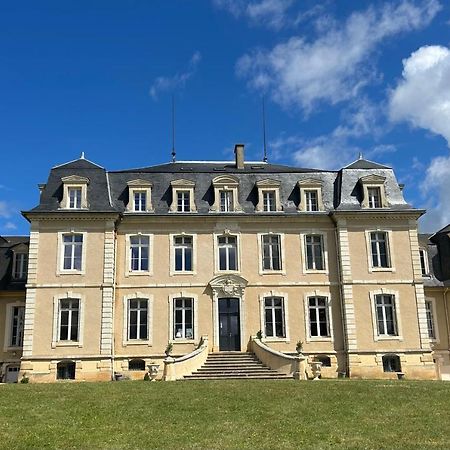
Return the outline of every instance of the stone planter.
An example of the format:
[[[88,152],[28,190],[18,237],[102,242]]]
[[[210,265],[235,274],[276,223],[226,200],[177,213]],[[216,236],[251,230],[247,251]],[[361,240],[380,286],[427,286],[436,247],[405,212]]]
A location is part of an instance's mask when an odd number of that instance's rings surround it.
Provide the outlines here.
[[[160,364],[156,364],[154,363],[148,365],[148,371],[150,379],[150,381],[155,381],[159,371]]]

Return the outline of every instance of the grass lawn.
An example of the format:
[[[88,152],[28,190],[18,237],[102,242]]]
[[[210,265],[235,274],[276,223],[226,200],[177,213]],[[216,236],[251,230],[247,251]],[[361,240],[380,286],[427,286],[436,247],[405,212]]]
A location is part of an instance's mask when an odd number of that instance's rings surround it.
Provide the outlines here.
[[[368,449],[394,448],[399,449],[450,448],[450,383],[439,382],[324,380],[313,382],[244,380],[238,381],[142,382],[90,383],[62,383],[46,385],[0,385],[0,448],[72,448],[179,449],[190,448],[213,449],[343,448]]]

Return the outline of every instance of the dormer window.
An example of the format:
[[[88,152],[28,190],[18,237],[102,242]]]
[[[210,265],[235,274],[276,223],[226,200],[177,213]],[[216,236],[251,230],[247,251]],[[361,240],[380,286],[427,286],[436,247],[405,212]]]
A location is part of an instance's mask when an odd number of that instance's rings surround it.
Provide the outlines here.
[[[13,263],[13,269],[12,273],[13,279],[18,280],[22,280],[27,277],[28,257],[27,253],[18,252],[14,252]]]
[[[225,175],[216,177],[212,181],[214,192],[214,203],[210,208],[210,212],[219,212],[223,213],[238,212],[242,212],[242,208],[239,203],[238,192],[239,183],[237,179],[231,176]]]
[[[153,212],[153,209],[151,199],[151,195],[152,183],[146,180],[136,179],[137,180],[132,180],[127,183],[129,191],[129,201],[127,205],[127,211],[132,212],[137,212],[141,213],[146,212]]]
[[[258,202],[256,206],[256,212],[275,212],[282,211],[279,192],[280,188],[280,182],[275,180],[265,179],[263,180],[258,180],[256,184],[258,191]]]
[[[73,210],[86,209],[88,208],[87,195],[87,187],[90,179],[76,175],[72,175],[70,176],[64,177],[61,179],[63,183],[63,197],[60,206],[63,209],[69,209]]]
[[[388,207],[385,191],[385,182],[386,178],[381,176],[372,174],[359,179],[363,189],[363,197],[361,205],[364,208],[368,208],[372,209]]]
[[[421,270],[422,276],[427,277],[431,276],[430,275],[427,252],[425,249],[421,248],[420,247],[419,252]]]
[[[323,211],[324,207],[322,197],[322,181],[315,179],[304,179],[297,182],[300,192],[300,202],[298,206],[298,210],[303,212],[312,212]]]
[[[181,179],[179,180],[175,180],[171,182],[172,192],[172,203],[170,206],[169,212],[177,212],[184,213],[197,212],[197,210],[194,199],[194,194],[195,182],[188,180]]]

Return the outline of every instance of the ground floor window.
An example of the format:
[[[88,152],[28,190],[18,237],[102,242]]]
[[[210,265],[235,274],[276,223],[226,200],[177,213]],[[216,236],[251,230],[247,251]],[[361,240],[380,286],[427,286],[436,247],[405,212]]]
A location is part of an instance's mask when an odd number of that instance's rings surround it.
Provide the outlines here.
[[[75,362],[71,361],[62,361],[57,364],[57,379],[75,379]]]
[[[383,368],[384,372],[401,372],[401,367],[400,358],[398,355],[392,354],[387,354],[382,356]]]
[[[173,310],[174,314],[174,329],[173,331],[174,335],[174,339],[194,339],[194,331],[193,327],[194,321],[194,312],[193,303],[194,303],[192,298],[174,298],[174,306]]]
[[[132,371],[141,371],[145,370],[145,361],[141,359],[133,359],[129,361],[129,370]]]
[[[265,325],[265,337],[275,337],[282,338],[286,337],[285,328],[284,305],[284,297],[268,297],[264,299]]]
[[[325,355],[316,355],[315,358],[315,360],[321,363],[322,363],[322,367],[331,367],[331,360],[329,356]]]

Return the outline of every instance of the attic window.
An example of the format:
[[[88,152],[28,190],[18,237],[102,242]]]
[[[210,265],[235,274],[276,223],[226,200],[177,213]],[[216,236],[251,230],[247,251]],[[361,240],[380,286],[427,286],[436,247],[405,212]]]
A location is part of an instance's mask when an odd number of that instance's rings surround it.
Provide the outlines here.
[[[61,179],[63,184],[63,197],[60,206],[63,209],[69,209],[73,210],[86,209],[88,208],[87,195],[87,187],[90,179],[76,175],[72,175],[70,176],[64,177]]]
[[[239,183],[237,179],[229,175],[220,175],[211,180],[214,188],[214,204],[210,207],[210,212],[220,212],[225,213],[242,212],[242,208],[239,202],[239,197],[238,193]]]
[[[362,186],[363,190],[363,199],[360,205],[364,208],[373,209],[383,208],[388,206],[385,189],[385,182],[386,178],[375,174],[372,174],[367,176],[360,178],[360,182]]]
[[[282,210],[280,199],[280,182],[276,180],[265,179],[263,180],[258,180],[256,184],[258,191],[258,202],[256,206],[256,212],[281,212]]]
[[[141,213],[146,212],[153,212],[153,208],[151,198],[152,184],[150,181],[139,179],[135,179],[127,182],[129,193],[129,200],[126,208],[128,212],[137,212]]]
[[[171,182],[172,192],[172,202],[169,209],[169,212],[174,213],[178,212],[185,213],[198,212],[195,204],[194,195],[195,184],[192,180],[179,179]]]
[[[12,274],[14,279],[18,280],[22,280],[26,278],[27,274],[28,260],[28,254],[24,252],[14,252],[13,263],[13,270]]]
[[[322,197],[322,182],[316,179],[308,178],[297,182],[300,192],[300,202],[298,206],[299,211],[309,212],[324,211],[324,207]]]

